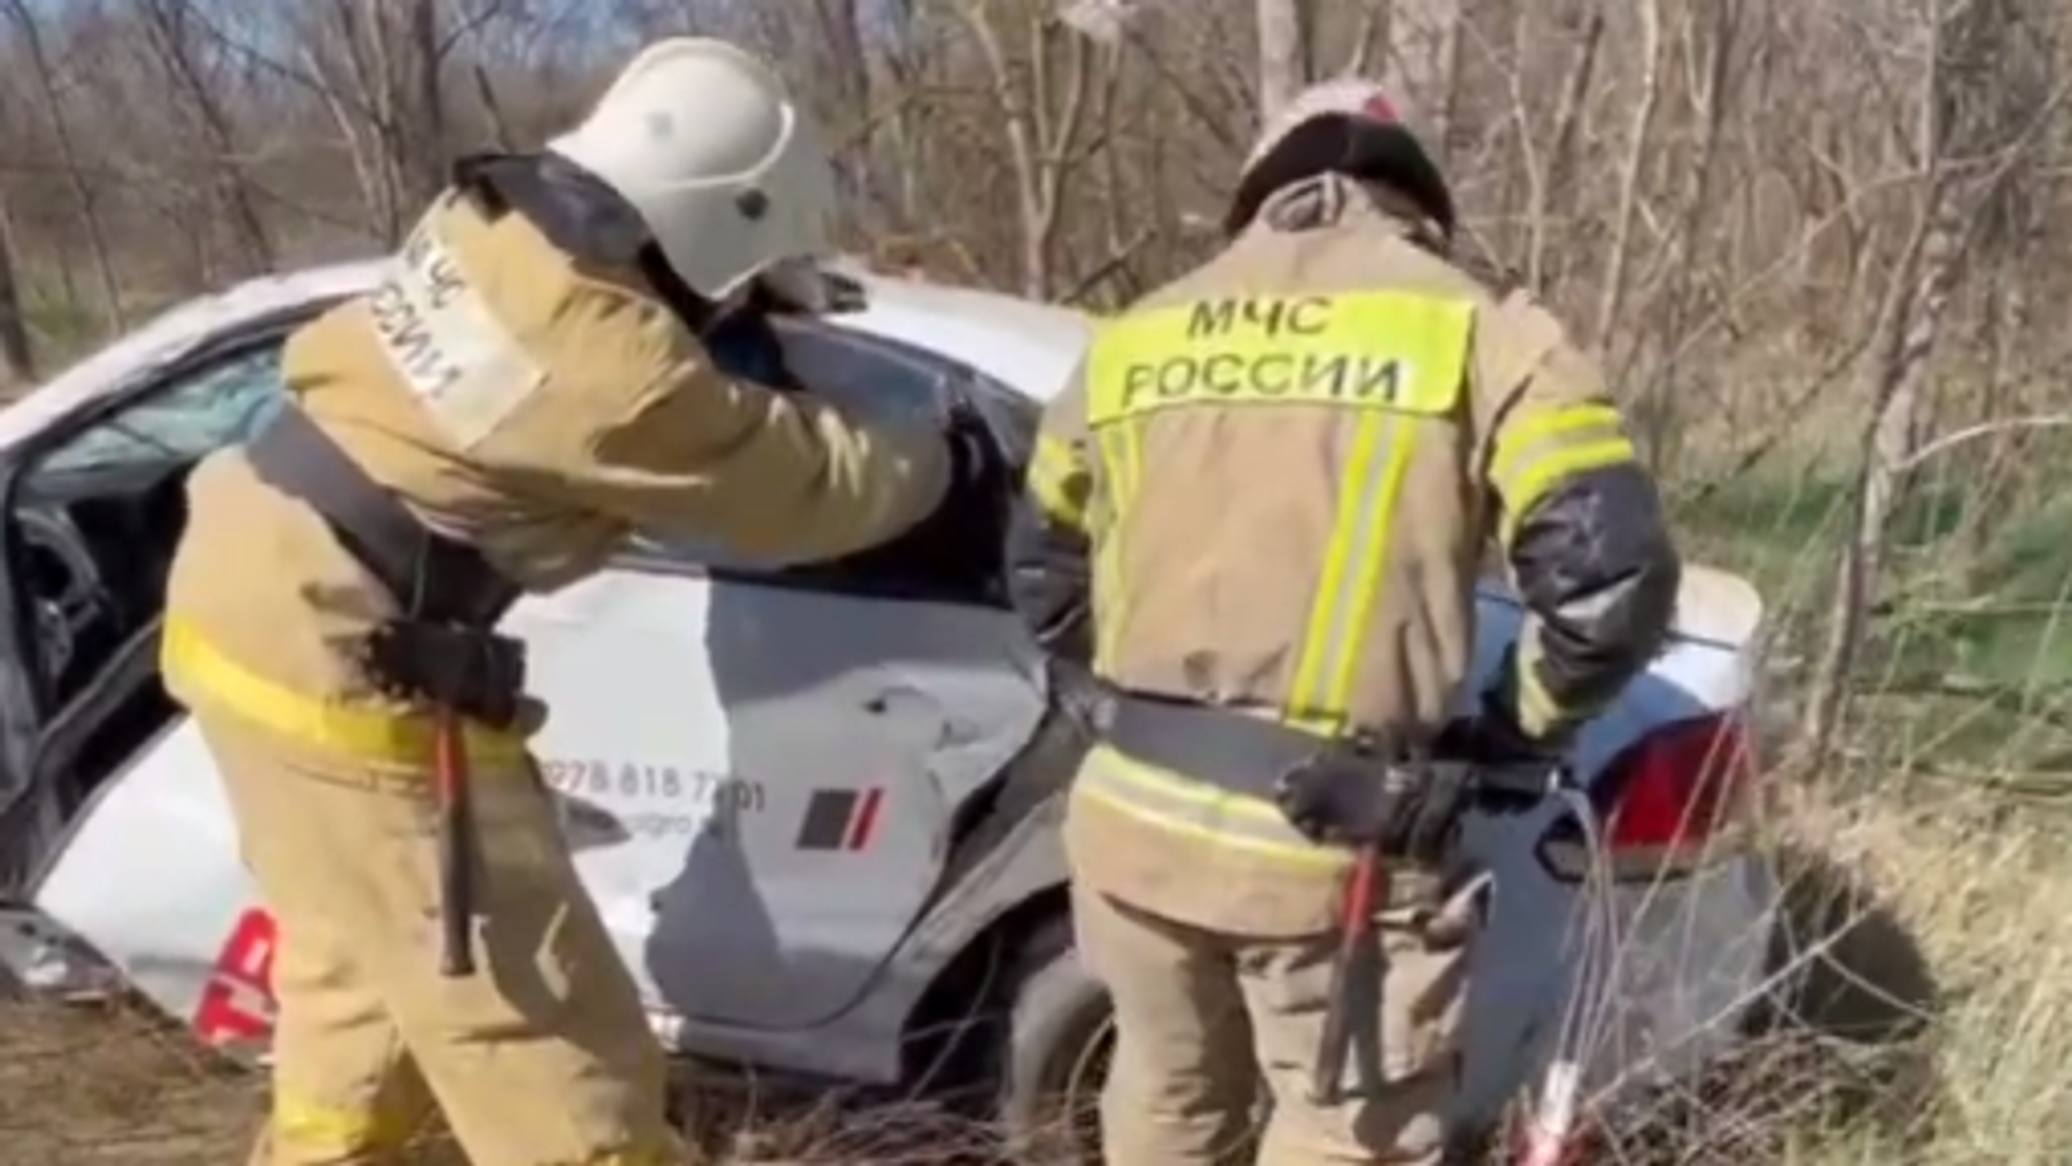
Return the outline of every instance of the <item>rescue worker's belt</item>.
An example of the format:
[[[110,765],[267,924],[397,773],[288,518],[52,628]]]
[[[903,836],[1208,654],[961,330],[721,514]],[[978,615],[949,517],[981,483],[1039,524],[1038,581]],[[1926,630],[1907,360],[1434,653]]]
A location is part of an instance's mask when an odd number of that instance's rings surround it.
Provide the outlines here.
[[[387,591],[402,614],[384,624],[369,639],[366,662],[375,681],[396,696],[427,701],[498,729],[516,722],[526,669],[522,642],[490,631],[521,592],[474,547],[429,530],[391,491],[374,480],[300,409],[291,404],[245,446],[245,457],[260,479],[310,506],[325,520],[344,549]]]
[[[1279,779],[1290,772],[1317,763],[1322,756],[1347,749],[1351,743],[1319,736],[1284,724],[1206,704],[1118,692],[1112,698],[1104,734],[1109,746],[1137,761],[1174,772],[1249,797],[1274,800]],[[1386,750],[1371,749],[1367,751],[1378,769],[1401,760]]]

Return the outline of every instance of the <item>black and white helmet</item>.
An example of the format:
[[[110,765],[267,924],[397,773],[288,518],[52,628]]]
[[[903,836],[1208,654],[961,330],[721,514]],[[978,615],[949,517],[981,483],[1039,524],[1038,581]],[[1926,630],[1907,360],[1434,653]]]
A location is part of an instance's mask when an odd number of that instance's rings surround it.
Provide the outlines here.
[[[1314,85],[1301,93],[1267,125],[1245,164],[1225,222],[1226,233],[1234,236],[1245,229],[1271,194],[1294,183],[1328,172],[1379,183],[1398,191],[1423,213],[1444,237],[1451,238],[1458,223],[1452,194],[1438,167],[1380,84],[1362,79],[1341,79]]]

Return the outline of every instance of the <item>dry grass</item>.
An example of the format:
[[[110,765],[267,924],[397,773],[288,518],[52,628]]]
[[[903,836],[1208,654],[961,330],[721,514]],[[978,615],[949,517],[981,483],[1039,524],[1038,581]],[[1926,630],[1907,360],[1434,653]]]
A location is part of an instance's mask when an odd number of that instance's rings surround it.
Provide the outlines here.
[[[1902,1141],[1901,1161],[1954,1166],[2072,1163],[2072,934],[2065,925],[2072,900],[2072,836],[2061,819],[2018,813],[1960,793],[1931,804],[1861,809],[1811,817],[1807,824],[1830,849],[1867,872],[1923,947],[1941,983],[1948,1010],[1933,1026],[1937,1090],[1924,1104],[1910,1104],[1888,1130],[1848,1130],[1841,1137],[1803,1140],[1785,1160],[1822,1166],[1893,1161],[1891,1141]]]
[[[211,1066],[179,1032],[168,1032],[152,1018],[120,1009],[71,1009],[16,1003],[0,1011],[0,1165],[47,1166],[58,1163],[182,1166],[237,1162],[248,1148],[264,1099],[248,1076]]]
[[[2072,854],[2062,822],[2010,813],[1981,795],[1958,792],[1924,802],[1798,798],[1790,816],[1793,844],[1780,860],[1794,876],[1792,901],[1806,981],[1793,992],[1790,1019],[1688,1095],[1662,1097],[1647,1113],[1628,1120],[1602,1155],[1604,1162],[1720,1166],[1771,1163],[1793,1166],[2060,1166],[2072,1158],[2072,939],[2064,924],[2072,893]],[[263,1103],[258,1081],[208,1062],[177,1032],[122,1008],[67,1011],[32,1004],[0,1012],[0,1166],[43,1166],[55,1162],[200,1166],[241,1159]],[[872,1111],[781,1096],[708,1076],[695,1106],[706,1143],[735,1163],[912,1163],[986,1160],[991,1139],[982,1131],[945,1125],[922,1110]],[[416,1163],[459,1162],[433,1138]]]
[[[1839,770],[1791,790],[1770,840],[1788,877],[1797,977],[1772,1030],[1687,1094],[1657,1096],[1645,1112],[1625,1116],[1600,1161],[1664,1166],[2062,1166],[2072,1160],[2072,817],[2033,792],[2056,790],[2053,777],[2035,773],[2063,751],[2045,740],[2072,722],[2038,693],[2015,694],[2032,718],[1988,756],[1958,755],[1958,740],[1995,712],[1988,701],[1931,704],[1898,689],[1861,698],[1860,729]],[[0,1166],[117,1163],[199,1166],[241,1160],[263,1107],[262,1082],[212,1063],[155,1018],[120,1009],[82,1011],[0,1005]],[[945,1121],[920,1106],[872,1107],[780,1095],[706,1074],[697,1093],[698,1139],[727,1163],[950,1163],[996,1158],[992,1132]],[[1705,559],[1740,565],[1753,545],[1785,559],[1761,578],[1772,598],[1811,592],[1829,559],[1802,549],[1831,536],[1832,513],[1705,548]],[[418,1164],[459,1162],[451,1147],[429,1137]],[[1883,676],[1862,675],[1860,686],[1880,689]]]

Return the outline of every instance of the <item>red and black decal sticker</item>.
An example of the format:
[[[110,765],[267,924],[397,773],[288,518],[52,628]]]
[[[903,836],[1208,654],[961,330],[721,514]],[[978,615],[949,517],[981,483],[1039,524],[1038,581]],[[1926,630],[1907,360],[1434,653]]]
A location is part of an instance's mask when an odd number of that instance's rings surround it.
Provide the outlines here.
[[[204,1042],[211,1045],[264,1041],[272,1031],[276,1002],[272,989],[272,973],[279,932],[272,916],[262,909],[251,909],[240,917],[220,952],[193,1018],[193,1027]]]
[[[875,834],[883,797],[883,787],[869,787],[862,789],[832,789],[815,791],[809,798],[797,840],[797,849],[811,851],[861,851],[869,848]]]

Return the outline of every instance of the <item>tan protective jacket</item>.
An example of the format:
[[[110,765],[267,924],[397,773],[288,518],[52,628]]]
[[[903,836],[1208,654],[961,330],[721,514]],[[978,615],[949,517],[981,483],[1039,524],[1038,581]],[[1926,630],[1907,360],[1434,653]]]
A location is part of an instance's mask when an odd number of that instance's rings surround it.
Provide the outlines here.
[[[594,270],[558,250],[520,213],[488,217],[467,199],[450,194],[431,209],[396,258],[386,284],[306,325],[286,345],[285,380],[302,407],[372,478],[392,488],[432,529],[478,546],[494,565],[531,592],[550,591],[593,572],[634,532],[720,542],[743,554],[774,563],[836,557],[899,534],[938,505],[950,472],[940,435],[864,430],[808,396],[782,395],[719,375],[694,335],[632,270]],[[315,512],[258,480],[238,450],[210,456],[189,481],[190,519],[170,580],[164,664],[168,689],[185,704],[211,704],[317,745],[413,770],[425,761],[426,730],[372,692],[353,655],[361,638],[394,609],[390,597],[344,552]],[[483,739],[477,747],[511,752],[514,742]]]
[[[1470,661],[1477,571],[1493,534],[1511,556],[1534,616],[1521,649],[1519,706],[1529,732],[1585,716],[1653,652],[1670,612],[1648,613],[1627,635],[1638,652],[1580,681],[1549,665],[1543,614],[1561,617],[1563,600],[1532,580],[1611,564],[1581,563],[1572,547],[1552,567],[1523,561],[1523,521],[1553,521],[1560,544],[1581,520],[1549,501],[1580,481],[1611,488],[1633,522],[1657,536],[1661,515],[1597,370],[1526,294],[1502,294],[1417,242],[1412,229],[1352,182],[1327,178],[1279,198],[1220,256],[1147,297],[1099,331],[1077,378],[1047,411],[1029,488],[1053,552],[1081,537],[1091,564],[1092,669],[1122,692],[1190,699],[1331,734],[1361,727],[1393,740],[1423,741],[1451,716]],[[1077,878],[1164,915],[1238,933],[1299,933],[1327,928],[1349,853],[1308,844],[1272,806],[1100,748],[1075,785],[1068,832]]]

